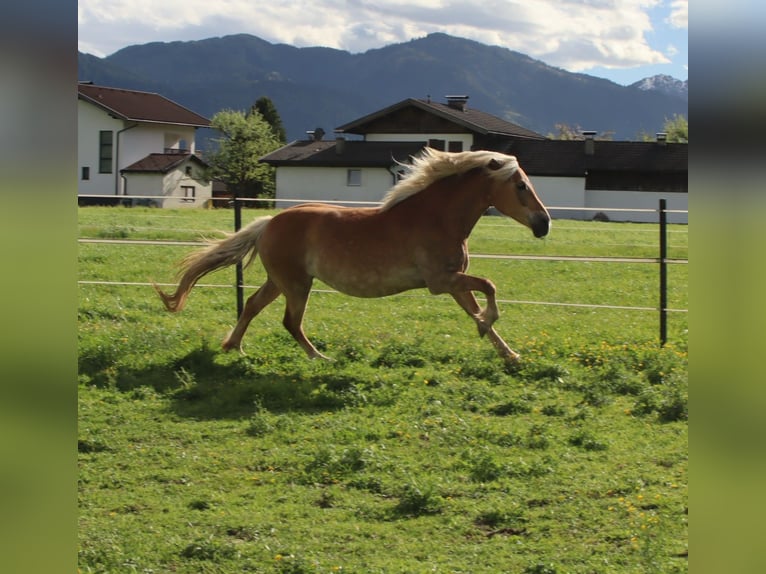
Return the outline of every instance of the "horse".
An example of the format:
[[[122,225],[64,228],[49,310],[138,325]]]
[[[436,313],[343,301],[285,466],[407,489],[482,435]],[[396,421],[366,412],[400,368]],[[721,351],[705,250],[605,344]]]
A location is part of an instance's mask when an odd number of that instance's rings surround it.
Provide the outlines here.
[[[242,339],[252,319],[281,294],[286,300],[283,325],[311,359],[330,359],[318,351],[303,332],[302,321],[315,277],[342,294],[365,298],[376,298],[425,287],[433,294],[449,294],[476,323],[480,336],[487,336],[503,360],[514,364],[521,358],[496,332],[493,325],[499,317],[494,284],[488,279],[467,274],[469,259],[466,240],[479,219],[491,206],[529,228],[537,239],[549,234],[551,218],[516,157],[492,151],[443,152],[427,147],[406,166],[404,175],[386,194],[380,206],[356,208],[319,203],[297,204],[274,215],[258,217],[235,233],[231,233],[186,256],[180,263],[178,286],[172,295],[153,285],[168,312],[181,311],[194,284],[207,273],[242,262],[247,257],[246,267],[259,255],[268,278],[248,299],[234,328],[222,342],[222,350],[242,349]],[[487,304],[482,310],[473,292],[483,293]]]

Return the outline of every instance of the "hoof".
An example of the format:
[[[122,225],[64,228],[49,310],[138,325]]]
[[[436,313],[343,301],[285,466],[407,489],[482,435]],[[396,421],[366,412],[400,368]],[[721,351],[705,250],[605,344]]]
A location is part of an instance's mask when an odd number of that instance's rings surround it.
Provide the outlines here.
[[[511,351],[511,354],[504,356],[504,370],[506,374],[513,375],[517,374],[523,367],[523,363],[519,354]]]
[[[241,355],[245,355],[245,354],[240,344],[235,344],[231,342],[227,339],[222,342],[221,348],[225,352],[229,352],[233,350],[237,350]]]

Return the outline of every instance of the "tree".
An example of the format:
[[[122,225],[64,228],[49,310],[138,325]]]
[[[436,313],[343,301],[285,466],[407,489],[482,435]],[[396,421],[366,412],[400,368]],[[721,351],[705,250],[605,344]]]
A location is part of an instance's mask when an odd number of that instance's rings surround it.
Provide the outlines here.
[[[684,115],[675,114],[672,119],[665,118],[662,130],[666,135],[666,141],[673,143],[688,143],[688,122]],[[644,132],[638,135],[642,141],[654,141],[656,136]]]
[[[264,197],[273,198],[275,194],[275,182],[274,169],[266,164],[260,163],[258,159],[283,145],[275,136],[271,127],[257,110],[253,109],[247,113],[228,109],[217,112],[211,120],[211,127],[219,131],[223,137],[213,139],[217,147],[205,158],[211,168],[211,176],[220,180],[227,184],[229,191],[237,197]]]
[[[271,99],[265,96],[261,96],[250,109],[249,114],[256,112],[260,113],[263,118],[270,126],[277,140],[282,143],[286,143],[286,133],[279,114]]]
[[[557,133],[549,133],[547,137],[550,139],[563,140],[584,140],[583,130],[579,125],[573,126],[563,123],[557,123],[555,126]],[[607,131],[596,135],[593,139],[600,140],[613,140],[614,132]]]
[[[676,114],[670,119],[666,119],[662,130],[667,133],[667,142],[684,143],[688,143],[688,120],[682,115]]]

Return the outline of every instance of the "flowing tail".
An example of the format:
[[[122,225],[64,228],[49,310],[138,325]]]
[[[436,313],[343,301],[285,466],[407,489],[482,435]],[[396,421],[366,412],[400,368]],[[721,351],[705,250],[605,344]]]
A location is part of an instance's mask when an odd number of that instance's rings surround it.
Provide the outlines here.
[[[153,286],[161,298],[167,310],[173,312],[181,311],[184,307],[187,296],[199,279],[211,272],[240,262],[250,253],[246,266],[251,263],[258,253],[258,240],[270,221],[272,216],[264,216],[256,219],[236,233],[228,234],[225,238],[213,242],[207,247],[188,255],[180,262],[179,283],[173,295],[163,292],[155,283]]]

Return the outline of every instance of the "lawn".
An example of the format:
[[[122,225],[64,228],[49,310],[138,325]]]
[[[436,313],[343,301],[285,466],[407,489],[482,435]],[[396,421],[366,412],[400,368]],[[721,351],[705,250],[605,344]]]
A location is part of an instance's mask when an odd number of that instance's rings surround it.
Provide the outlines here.
[[[278,300],[255,319],[244,341],[245,355],[219,353],[218,344],[236,319],[232,269],[217,272],[201,282],[225,287],[197,287],[182,314],[167,314],[147,281],[173,282],[173,263],[194,247],[80,243],[80,281],[130,282],[136,285],[82,283],[79,288],[79,567],[81,572],[455,573],[686,572],[688,540],[688,396],[686,312],[670,314],[668,346],[659,349],[657,311],[531,304],[546,302],[642,307],[657,307],[657,267],[651,264],[473,259],[470,272],[492,278],[502,302],[498,330],[524,360],[517,368],[506,368],[453,300],[418,291],[378,300],[352,299],[315,286],[305,322],[307,334],[334,362],[310,362],[281,326],[282,303]],[[656,225],[557,220],[548,239],[536,240],[516,222],[488,216],[479,222],[470,241],[471,253],[643,257],[657,257]],[[232,211],[80,208],[80,237],[193,241],[232,227]],[[670,266],[669,307],[687,309],[687,265]],[[669,257],[687,258],[687,226],[669,226]],[[264,274],[257,261],[244,275],[248,285],[258,285]]]

